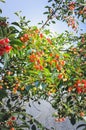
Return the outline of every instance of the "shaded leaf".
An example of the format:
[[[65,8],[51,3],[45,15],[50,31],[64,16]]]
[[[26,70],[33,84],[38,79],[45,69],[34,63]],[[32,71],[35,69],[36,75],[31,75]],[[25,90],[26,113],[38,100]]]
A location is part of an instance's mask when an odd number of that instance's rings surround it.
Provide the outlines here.
[[[45,12],[42,14],[49,14],[49,12]]]
[[[27,85],[25,89],[28,91],[33,87],[32,85],[28,85],[28,87]]]
[[[17,26],[20,27],[19,23],[15,22],[12,23],[12,24]]]
[[[36,126],[33,124],[31,128],[31,130],[36,130]]]
[[[54,24],[57,22],[53,21],[51,22]]]
[[[53,0],[48,0],[48,2],[51,2]]]
[[[0,8],[0,13],[2,13],[2,10]]]
[[[45,8],[51,8],[49,6],[45,6]]]
[[[0,2],[6,3],[5,2],[5,0],[0,0]]]

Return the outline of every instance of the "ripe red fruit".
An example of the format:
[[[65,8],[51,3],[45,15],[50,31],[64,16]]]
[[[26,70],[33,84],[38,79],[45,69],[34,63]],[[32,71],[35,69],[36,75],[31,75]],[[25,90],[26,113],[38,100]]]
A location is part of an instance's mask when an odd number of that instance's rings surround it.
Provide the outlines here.
[[[25,39],[26,37],[28,40],[28,34],[25,34],[23,35]]]
[[[86,88],[86,82],[84,85],[84,88]]]
[[[74,10],[75,6],[75,2],[70,2],[69,5],[69,10]]]
[[[61,118],[57,118],[56,117],[55,122],[64,122],[65,120],[65,118],[63,117]]]
[[[24,42],[24,37],[20,37],[21,42]]]
[[[0,90],[4,89],[2,88],[4,87],[0,86]]]
[[[1,56],[5,53],[5,49],[2,47],[0,47],[0,56]]]
[[[13,121],[9,120],[7,122],[8,127],[9,126],[13,126]]]
[[[12,116],[11,119],[12,120],[16,120],[16,117]]]
[[[58,71],[62,71],[60,70],[62,69],[60,65],[56,64],[56,67]]]
[[[55,57],[58,59],[59,59],[59,55],[57,53]]]
[[[44,69],[42,65],[40,65],[39,68],[39,70],[43,70]]]
[[[41,38],[43,38],[43,34],[41,32],[40,37]]]
[[[86,113],[82,112],[80,114],[81,117],[85,116],[85,114]]]
[[[52,43],[52,42],[50,38],[47,38],[47,40],[51,45]]]
[[[65,65],[65,61],[63,60],[59,62],[61,63],[60,64],[63,66]]]
[[[9,129],[11,130],[15,130],[15,128],[13,127],[11,128]]]
[[[77,87],[77,89],[76,89],[78,94],[82,93],[82,91],[81,87]]]
[[[62,79],[63,77],[62,73],[61,75],[60,73],[58,76],[59,79]]]
[[[4,39],[6,43],[9,43],[11,41],[7,38]]]
[[[84,79],[83,78],[82,83],[86,84],[86,80]]]
[[[5,51],[8,52],[12,49],[12,46],[5,46]]]
[[[4,45],[5,44],[5,40],[3,39],[1,39],[0,42],[1,45]]]

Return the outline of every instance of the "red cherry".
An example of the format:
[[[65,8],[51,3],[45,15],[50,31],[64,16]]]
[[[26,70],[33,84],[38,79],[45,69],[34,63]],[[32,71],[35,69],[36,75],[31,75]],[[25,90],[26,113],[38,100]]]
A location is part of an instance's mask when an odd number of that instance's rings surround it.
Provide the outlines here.
[[[86,84],[86,79],[85,81],[83,78],[82,83]]]
[[[20,37],[21,42],[24,42],[24,37]]]
[[[16,120],[16,117],[12,116],[11,119],[12,120]]]
[[[13,127],[11,128],[9,129],[11,130],[15,130],[15,128]]]
[[[12,49],[12,46],[5,46],[5,51],[8,52]]]
[[[6,43],[9,43],[11,41],[7,38],[4,39]]]
[[[86,88],[86,82],[84,85],[84,88]]]
[[[85,114],[82,110],[82,112],[80,112],[80,116],[82,117],[86,115]]]
[[[47,38],[47,40],[51,45],[52,43],[52,42],[50,38]]]
[[[40,70],[43,70],[43,66],[41,64],[39,67]]]
[[[2,88],[4,87],[0,86],[0,90],[4,89]]]
[[[23,36],[28,39],[28,34],[24,34]]]
[[[4,55],[5,51],[6,50],[2,47],[0,47],[0,56]]]
[[[59,59],[59,55],[57,53],[55,57],[58,59]]]
[[[4,45],[5,44],[5,40],[3,39],[1,39],[0,42],[1,45]]]
[[[61,75],[60,73],[58,76],[59,79],[62,79],[63,77],[62,73]]]
[[[43,38],[43,34],[41,32],[40,37],[41,38]]]
[[[77,90],[78,94],[82,93],[82,89],[79,87],[77,87]]]

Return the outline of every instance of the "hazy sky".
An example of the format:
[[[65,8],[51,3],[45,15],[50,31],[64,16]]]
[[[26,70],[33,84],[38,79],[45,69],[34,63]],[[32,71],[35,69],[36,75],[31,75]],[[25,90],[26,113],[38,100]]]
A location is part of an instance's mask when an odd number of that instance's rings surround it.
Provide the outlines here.
[[[40,20],[46,21],[47,18],[46,15],[43,15],[43,12],[47,11],[46,10],[44,7],[49,4],[46,2],[49,0],[6,0],[6,3],[5,4],[1,3],[0,4],[0,8],[2,8],[3,12],[3,16],[9,17],[9,20],[7,20],[11,22],[18,21],[18,19],[16,15],[15,16],[14,12],[21,11],[22,11],[22,15],[21,13],[22,16],[26,16],[27,20],[31,20],[31,23],[29,24],[34,25],[38,25],[36,24],[42,21]],[[70,27],[68,28],[67,24],[60,21],[57,21],[55,25],[54,24],[50,24],[52,25],[48,28],[51,29],[53,31],[58,32],[56,33],[60,33],[64,32],[64,30],[72,31],[72,29]],[[85,32],[86,32],[86,25],[81,25]]]

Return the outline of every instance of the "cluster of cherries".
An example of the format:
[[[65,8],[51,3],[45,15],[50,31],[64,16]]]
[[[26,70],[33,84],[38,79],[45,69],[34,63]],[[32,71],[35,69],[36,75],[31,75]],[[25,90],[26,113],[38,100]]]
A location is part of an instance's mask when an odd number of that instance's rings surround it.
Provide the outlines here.
[[[30,62],[33,62],[34,63],[34,67],[36,70],[43,70],[44,69],[43,65],[42,65],[43,63],[40,62],[43,62],[42,59],[41,59],[44,54],[44,52],[43,51],[37,52],[36,53],[33,53],[29,56]],[[41,59],[41,60],[40,60]]]
[[[68,26],[71,26],[73,30],[74,29],[76,31],[78,27],[78,25],[75,19],[71,16],[70,17],[69,16],[67,20]]]
[[[13,128],[16,118],[17,117],[12,116],[6,123],[6,124],[10,129],[11,130],[15,130],[14,126]]]
[[[78,94],[82,93],[86,93],[86,80],[80,80],[76,81],[76,83],[74,85],[74,86],[76,89],[77,93],[80,93]]]
[[[13,47],[9,45],[10,40],[7,38],[3,38],[5,39],[0,39],[0,56],[4,55],[5,53],[9,53],[9,52],[12,48]]]
[[[86,80],[84,79],[80,80],[77,80],[73,87],[69,87],[68,90],[69,92],[73,90],[74,88],[78,94],[85,93],[86,93]]]
[[[21,42],[25,43],[26,42],[29,40],[28,34],[24,34],[24,35],[20,37]]]
[[[75,6],[75,2],[70,2],[68,6],[69,10],[74,10]]]
[[[16,117],[13,116],[11,117],[6,121],[4,122],[0,122],[0,125],[3,126],[4,124],[10,129],[8,130],[17,130],[14,128],[15,120],[16,122]],[[5,123],[6,123],[7,124],[5,124]]]
[[[68,6],[69,10],[73,11],[75,8],[76,4],[77,3],[73,1],[69,3]],[[85,15],[86,17],[86,6],[84,6],[82,10],[80,7],[79,12],[80,15]]]

